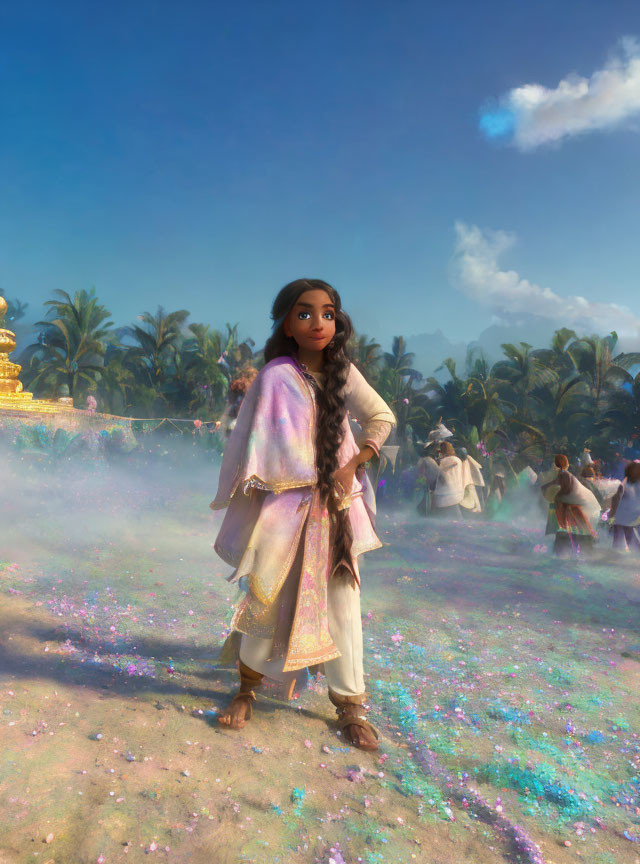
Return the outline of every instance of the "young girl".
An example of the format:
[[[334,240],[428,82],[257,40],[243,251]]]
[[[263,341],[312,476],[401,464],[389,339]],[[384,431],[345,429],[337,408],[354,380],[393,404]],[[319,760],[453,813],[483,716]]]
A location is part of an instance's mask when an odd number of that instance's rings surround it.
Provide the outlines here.
[[[628,464],[625,469],[625,478],[613,498],[609,519],[614,519],[613,532],[613,548],[624,552],[629,548],[633,549],[636,553],[640,551],[640,541],[637,534],[637,528],[640,524],[640,462],[634,461]]]
[[[594,526],[599,519],[600,507],[593,493],[580,482],[569,470],[569,460],[564,454],[557,454],[554,459],[555,466],[558,470],[555,478],[540,487],[542,493],[556,485],[560,487],[550,504],[546,533],[551,534],[555,532],[554,553],[565,558],[573,551],[590,550],[597,536]]]
[[[239,660],[240,689],[218,721],[232,728],[242,728],[251,717],[255,688],[266,674],[277,681],[295,683],[295,670],[323,665],[331,699],[347,742],[366,750],[377,750],[378,731],[366,720],[358,555],[382,545],[374,530],[375,498],[362,464],[378,453],[396,420],[391,410],[348,359],[346,346],[353,329],[336,290],[321,280],[301,279],[287,285],[279,292],[272,307],[273,332],[264,349],[266,363],[247,392],[225,450],[213,509],[228,508],[213,548],[236,569],[228,581],[243,579],[249,590],[235,611],[220,662]],[[364,433],[357,445],[348,420],[348,411],[357,419]]]

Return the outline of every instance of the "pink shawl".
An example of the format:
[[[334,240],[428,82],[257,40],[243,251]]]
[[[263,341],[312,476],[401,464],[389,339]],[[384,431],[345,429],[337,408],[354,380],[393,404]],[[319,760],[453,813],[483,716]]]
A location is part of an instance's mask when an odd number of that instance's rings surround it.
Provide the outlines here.
[[[241,405],[235,427],[224,451],[217,494],[211,508],[222,509],[228,506],[239,484],[250,487],[276,492],[303,486],[312,486],[317,482],[313,436],[315,425],[315,406],[309,392],[309,386],[295,368],[294,361],[288,357],[278,357],[264,366],[250,387]]]

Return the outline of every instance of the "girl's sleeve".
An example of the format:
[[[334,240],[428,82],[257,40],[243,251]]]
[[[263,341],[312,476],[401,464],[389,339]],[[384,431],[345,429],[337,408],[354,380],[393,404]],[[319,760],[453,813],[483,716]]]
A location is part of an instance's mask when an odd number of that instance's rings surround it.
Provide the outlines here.
[[[357,421],[362,429],[362,434],[358,443],[360,447],[369,445],[379,457],[380,448],[384,443],[393,427],[397,422],[393,412],[379,394],[369,385],[364,377],[354,364],[351,364],[346,387],[346,405],[352,418]]]

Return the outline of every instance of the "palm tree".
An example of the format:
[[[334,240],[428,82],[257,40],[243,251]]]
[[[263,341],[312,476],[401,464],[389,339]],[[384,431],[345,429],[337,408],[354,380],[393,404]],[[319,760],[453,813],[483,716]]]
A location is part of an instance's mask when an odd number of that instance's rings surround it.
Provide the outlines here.
[[[466,446],[474,449],[481,439],[489,449],[493,449],[501,444],[504,439],[496,437],[508,417],[514,413],[514,406],[500,396],[499,383],[489,375],[485,377],[483,368],[476,367],[476,371],[480,373],[467,378],[465,391],[462,395],[467,419]]]
[[[181,329],[190,313],[185,309],[166,314],[163,307],[159,306],[155,315],[146,312],[138,317],[146,327],[141,327],[136,325],[126,328],[126,334],[138,344],[128,348],[129,358],[143,380],[150,386],[159,390],[166,381],[168,367],[173,359],[181,334]]]
[[[411,367],[415,356],[413,352],[406,352],[406,342],[403,336],[394,336],[392,343],[392,352],[385,352],[383,357],[385,367],[393,370],[403,378],[408,378],[411,380],[422,380],[422,375],[418,371]]]
[[[579,338],[571,347],[571,353],[578,369],[590,388],[596,414],[604,407],[604,401],[608,391],[620,386],[624,383],[632,383],[633,379],[627,369],[640,363],[640,353],[621,353],[614,356],[614,351],[618,341],[617,333],[613,330],[607,337],[592,336]]]
[[[529,426],[534,419],[540,406],[540,389],[554,380],[555,374],[533,351],[530,343],[520,342],[520,348],[510,343],[504,343],[500,346],[506,356],[505,360],[498,361],[491,369],[491,376],[499,381],[499,395],[517,408],[512,419]]]
[[[241,369],[254,361],[254,355],[253,348],[255,344],[253,340],[248,338],[240,342],[238,335],[238,323],[232,326],[228,323],[226,324],[227,332],[226,337],[221,337],[221,341],[224,345],[223,349],[220,356],[220,362],[228,376],[229,380],[235,377]]]
[[[468,347],[465,362],[465,373],[467,378],[474,378],[475,380],[484,381],[488,380],[490,373],[491,365],[485,351],[479,346],[476,345]]]
[[[127,364],[127,357],[126,348],[115,339],[109,339],[104,357],[104,365],[100,372],[97,381],[96,395],[98,399],[100,410],[109,413],[121,416],[128,416],[134,407],[142,407],[149,403],[153,404],[154,398],[149,399],[149,393],[142,393],[140,386],[136,381],[134,372]],[[148,412],[143,411],[143,416]]]
[[[77,291],[72,299],[67,292],[57,289],[54,293],[59,299],[50,300],[43,304],[49,308],[50,319],[35,324],[44,328],[37,342],[27,348],[24,355],[29,364],[25,377],[29,386],[42,392],[57,392],[62,384],[67,385],[72,398],[78,398],[81,389],[87,389],[87,385],[94,386],[103,368],[102,358],[105,352],[105,341],[109,335],[112,324],[109,311],[99,303],[95,295],[95,289]]]
[[[457,365],[454,359],[448,358],[435,370],[435,374],[445,369],[449,374],[449,379],[442,383],[434,376],[429,377],[426,384],[433,414],[441,417],[445,425],[449,427],[453,426],[457,430],[463,432],[468,428],[468,419],[466,409],[465,397],[468,387],[467,383],[457,375]]]
[[[22,303],[18,300],[10,300],[5,297],[4,291],[0,288],[0,295],[6,299],[7,305],[7,309],[5,317],[6,322],[14,323],[24,317],[27,308],[29,304],[27,303]]]
[[[185,342],[184,349],[188,354],[188,362],[187,381],[189,382],[191,399],[190,406],[193,410],[204,406],[212,413],[221,408],[229,386],[229,373],[221,361],[224,336],[217,330],[210,330],[209,326],[199,323],[188,325],[193,337]]]
[[[640,353],[635,352],[615,354],[618,337],[616,332],[612,331],[607,337],[592,336],[579,338],[571,347],[571,353],[582,378],[588,388],[587,402],[590,408],[590,423],[585,427],[583,438],[589,438],[599,451],[612,451],[612,439],[616,439],[625,427],[634,426],[635,409],[634,405],[635,381],[628,369],[640,363]]]
[[[606,427],[614,433],[608,437],[618,440],[622,438],[627,440],[640,438],[640,372],[638,372],[630,385],[626,383],[609,394],[607,409],[603,418]]]
[[[392,342],[392,351],[383,353],[383,364],[379,374],[379,385],[381,392],[389,397],[388,400],[392,408],[394,401],[405,399],[420,391],[413,387],[415,382],[421,382],[423,375],[411,366],[415,355],[405,351],[406,343],[402,336],[395,336]]]
[[[571,351],[572,346],[578,338],[574,330],[566,328],[560,328],[554,332],[551,342],[551,347],[546,349],[538,349],[532,352],[532,356],[536,358],[546,367],[554,370],[559,376],[564,377],[576,370],[576,363]]]
[[[370,338],[365,334],[358,335],[354,333],[348,344],[347,349],[352,361],[370,384],[375,383],[378,379],[380,363],[382,359],[380,351],[381,347],[374,339]]]

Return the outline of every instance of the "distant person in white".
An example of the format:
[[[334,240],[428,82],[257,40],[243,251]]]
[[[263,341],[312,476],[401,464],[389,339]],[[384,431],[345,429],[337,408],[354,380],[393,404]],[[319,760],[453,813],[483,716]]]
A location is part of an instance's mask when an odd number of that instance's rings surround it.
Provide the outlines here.
[[[614,520],[613,531],[613,548],[619,551],[626,551],[630,549],[636,552],[640,552],[640,542],[637,531],[640,524],[640,461],[633,461],[626,466],[624,479],[613,498],[609,519]]]

